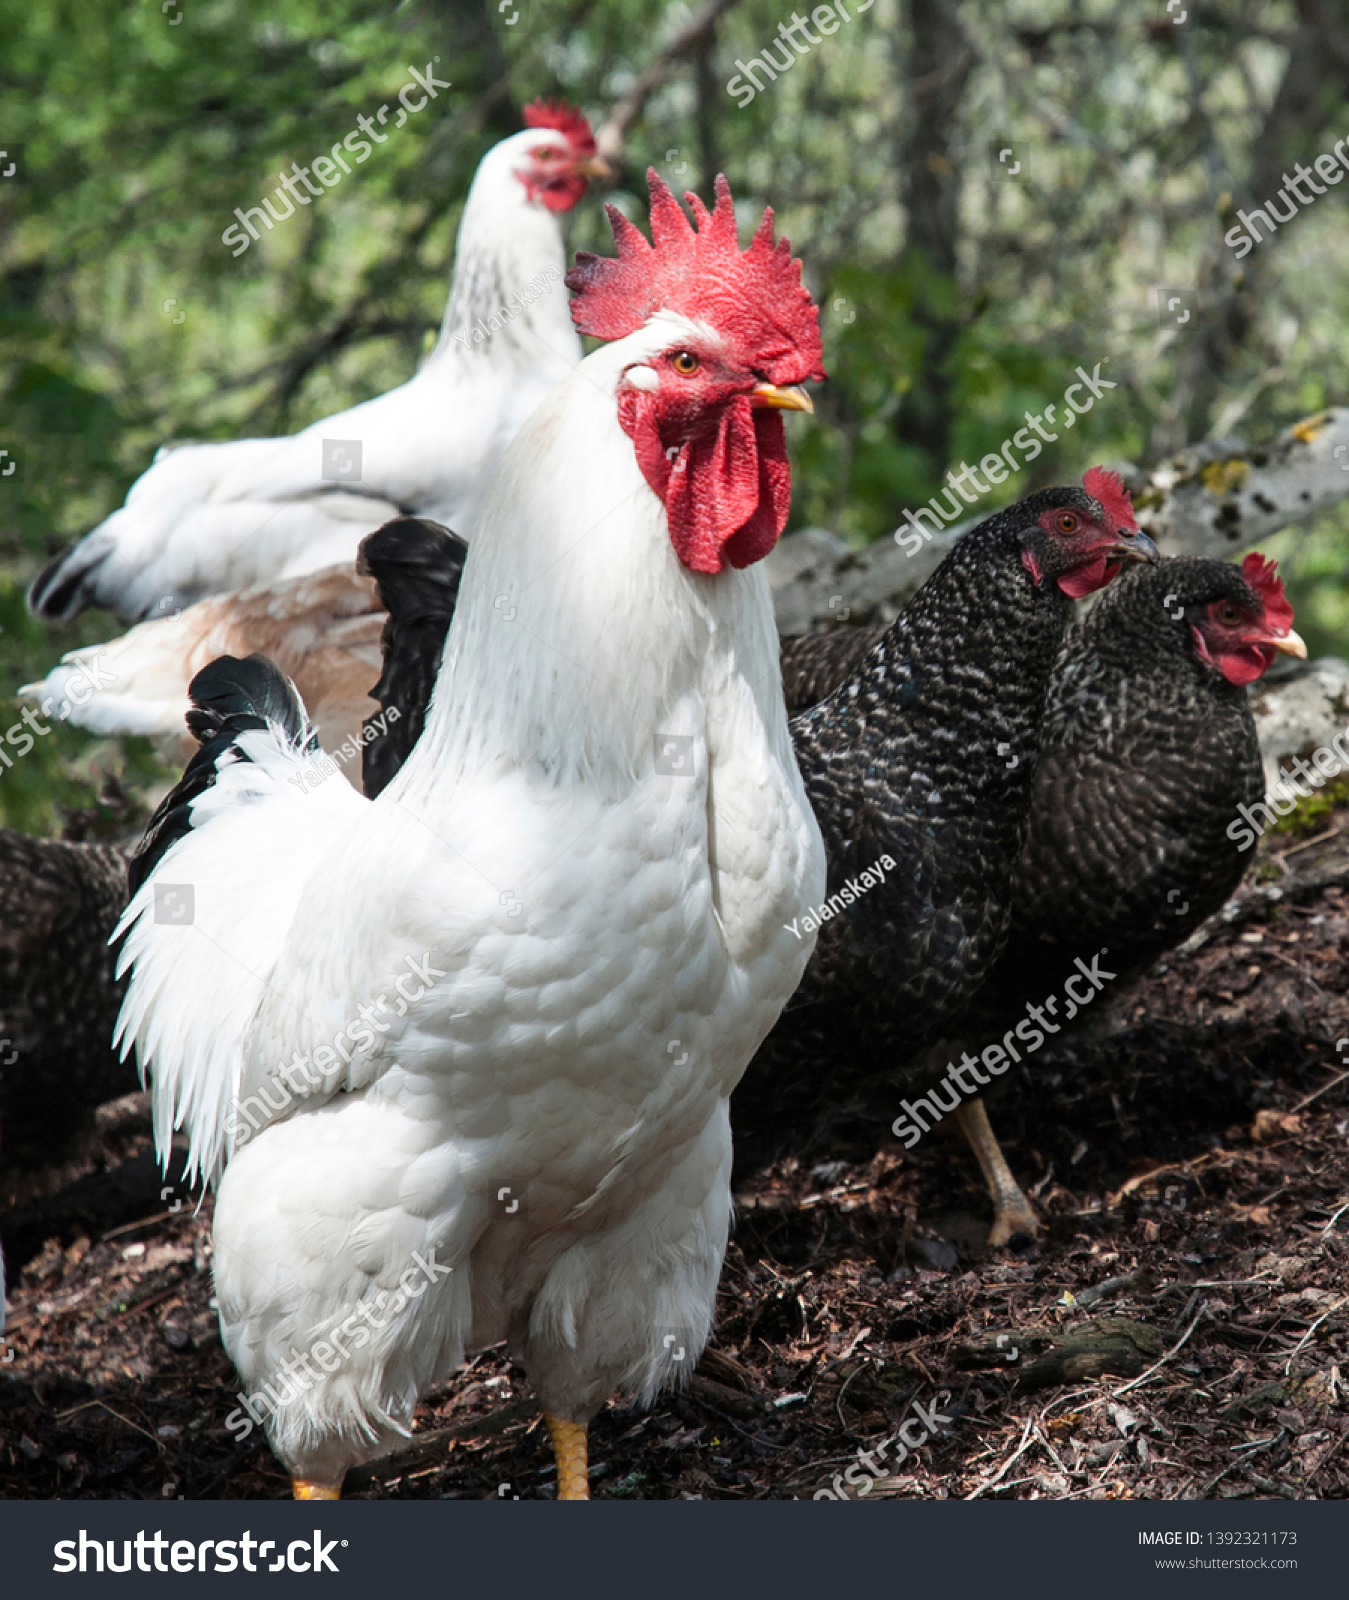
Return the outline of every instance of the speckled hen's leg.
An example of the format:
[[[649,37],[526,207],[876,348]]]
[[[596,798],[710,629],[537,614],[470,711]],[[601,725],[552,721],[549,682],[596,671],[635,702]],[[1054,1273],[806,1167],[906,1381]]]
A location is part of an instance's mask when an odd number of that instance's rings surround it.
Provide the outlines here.
[[[587,1425],[544,1412],[544,1419],[550,1432],[557,1464],[558,1500],[588,1500]]]
[[[988,1241],[991,1247],[1001,1247],[1018,1233],[1037,1238],[1040,1232],[1039,1222],[1028,1200],[1013,1177],[990,1124],[981,1098],[960,1105],[955,1114],[957,1123],[977,1157],[995,1208],[995,1215]]]

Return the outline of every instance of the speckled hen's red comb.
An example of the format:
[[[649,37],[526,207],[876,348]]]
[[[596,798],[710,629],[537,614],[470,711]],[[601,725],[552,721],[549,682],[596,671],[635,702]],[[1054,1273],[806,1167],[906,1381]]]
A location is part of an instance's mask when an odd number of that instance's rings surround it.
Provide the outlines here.
[[[555,100],[537,99],[524,107],[522,115],[526,128],[547,128],[562,132],[570,142],[576,155],[581,158],[592,157],[596,154],[596,143],[588,120],[580,109],[569,105],[565,99]]]
[[[579,331],[606,340],[620,339],[640,329],[655,311],[670,310],[709,323],[734,343],[741,355],[777,385],[824,378],[817,306],[801,282],[801,264],[792,259],[787,239],[774,242],[772,209],[767,209],[748,249],[740,251],[733,201],[724,175],[715,180],[716,204],[711,213],[694,193],[685,195],[698,226],[692,227],[678,202],[653,168],[647,174],[651,197],[651,242],[614,206],[606,206],[618,251],[617,260],[580,251],[565,283],[577,294],[570,307]]]
[[[1084,473],[1083,484],[1084,490],[1102,505],[1113,526],[1114,531],[1126,530],[1137,531],[1139,526],[1135,517],[1129,492],[1119,474],[1100,467],[1095,467]]]
[[[1283,583],[1277,573],[1277,563],[1253,552],[1245,557],[1242,564],[1243,576],[1260,597],[1264,605],[1264,617],[1271,633],[1281,636],[1289,632],[1294,620],[1293,608],[1286,598]]]

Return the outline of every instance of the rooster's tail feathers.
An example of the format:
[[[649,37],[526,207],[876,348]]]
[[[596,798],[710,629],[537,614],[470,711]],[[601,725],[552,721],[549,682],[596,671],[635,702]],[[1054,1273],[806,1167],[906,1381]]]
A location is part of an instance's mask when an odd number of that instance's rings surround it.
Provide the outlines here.
[[[361,540],[357,568],[375,578],[381,601],[394,619],[406,622],[428,614],[452,613],[468,546],[455,532],[429,519],[403,515],[388,522]]]
[[[257,763],[266,760],[255,739],[243,740],[243,734],[265,732],[278,755],[316,755],[319,747],[293,683],[267,658],[256,653],[243,660],[223,655],[201,670],[188,686],[192,704],[185,720],[201,746],[177,784],[157,810],[130,865],[130,888],[133,896],[174,844],[191,830],[193,806],[216,784],[225,767],[241,761]]]
[[[188,1130],[190,1171],[216,1177],[238,1137],[238,1102],[252,1023],[269,996],[278,992],[277,969],[306,884],[349,831],[364,803],[346,782],[326,782],[319,747],[293,685],[268,659],[257,654],[244,660],[221,656],[192,681],[190,723],[202,745],[178,784],[157,811],[129,871],[132,896],[112,939],[122,941],[117,972],[133,971],[114,1037],[126,1057],[135,1046],[143,1079],[151,1086],[157,1149],[166,1161],[175,1128]]]
[[[317,742],[308,726],[305,709],[293,682],[267,657],[256,653],[242,660],[228,655],[218,657],[196,674],[188,688],[193,707],[187,714],[188,727],[204,748],[217,745],[224,734],[233,736],[249,728],[274,727],[292,748],[317,748]]]

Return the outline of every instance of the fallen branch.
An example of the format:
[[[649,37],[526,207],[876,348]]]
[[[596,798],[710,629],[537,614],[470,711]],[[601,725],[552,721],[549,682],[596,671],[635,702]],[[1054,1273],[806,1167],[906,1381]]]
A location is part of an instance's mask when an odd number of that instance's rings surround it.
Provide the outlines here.
[[[1139,1288],[1146,1290],[1150,1283],[1151,1275],[1147,1269],[1138,1269],[1129,1273],[1111,1278],[1074,1296],[1076,1306],[1080,1309],[1088,1309],[1101,1300],[1127,1289]]]
[[[1267,446],[1250,446],[1232,439],[1212,439],[1187,449],[1150,470],[1123,468],[1141,526],[1171,555],[1231,556],[1287,527],[1307,522],[1349,496],[1349,407],[1336,407],[1299,421]],[[862,551],[851,551],[838,539],[819,528],[790,536],[767,560],[779,627],[784,634],[891,619],[962,535],[997,508],[992,498],[974,516],[937,534],[911,555],[888,535]]]
[[[696,1372],[689,1377],[687,1391],[689,1398],[714,1410],[745,1419],[761,1417],[773,1411],[772,1403],[757,1395],[752,1397],[715,1380]]]
[[[460,1423],[417,1436],[405,1449],[348,1471],[343,1485],[344,1494],[370,1487],[376,1480],[394,1477],[439,1458],[449,1444],[458,1439],[483,1438],[502,1432],[516,1423],[532,1420],[539,1412],[538,1402],[530,1397],[507,1405],[485,1415],[472,1417]]]
[[[1305,1097],[1295,1105],[1289,1115],[1295,1115],[1322,1095],[1335,1087],[1349,1078],[1349,1070],[1340,1073],[1318,1089]]]
[[[1113,1400],[1148,1381],[1153,1375],[1170,1362],[1185,1344],[1208,1311],[1208,1304],[1206,1300],[1200,1307],[1189,1327],[1177,1343],[1143,1374],[1117,1389],[1105,1399]]]
[[[971,1493],[964,1498],[968,1501],[976,1499],[988,1490],[996,1486],[1009,1469],[1031,1444],[1037,1442],[1033,1435],[1038,1420],[1033,1413],[1026,1422],[1021,1441],[1016,1450],[1003,1463],[994,1476],[981,1484]]]
[[[1293,1360],[1304,1347],[1321,1324],[1326,1321],[1329,1317],[1349,1303],[1349,1295],[1344,1295],[1310,1325],[1289,1356],[1284,1369],[1286,1376],[1290,1374]]]
[[[1109,1375],[1131,1376],[1140,1372],[1147,1357],[1160,1353],[1161,1344],[1152,1328],[1122,1316],[1083,1320],[1053,1332],[1038,1328],[1019,1328],[995,1335],[991,1330],[977,1339],[957,1343],[954,1354],[960,1368],[1016,1367],[1020,1389],[1026,1390]]]

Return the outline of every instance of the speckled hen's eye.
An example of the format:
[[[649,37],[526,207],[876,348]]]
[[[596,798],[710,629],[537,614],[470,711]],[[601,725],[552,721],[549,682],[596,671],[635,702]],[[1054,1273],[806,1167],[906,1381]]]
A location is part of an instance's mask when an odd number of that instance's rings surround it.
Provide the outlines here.
[[[672,364],[676,372],[684,376],[690,376],[699,369],[700,363],[697,357],[688,351],[681,351],[673,356]]]
[[[1079,525],[1078,517],[1070,512],[1061,512],[1057,519],[1057,526],[1060,532],[1067,534],[1076,530]]]
[[[1236,606],[1230,603],[1222,606],[1219,612],[1219,619],[1224,626],[1235,626],[1241,621],[1241,614]]]

